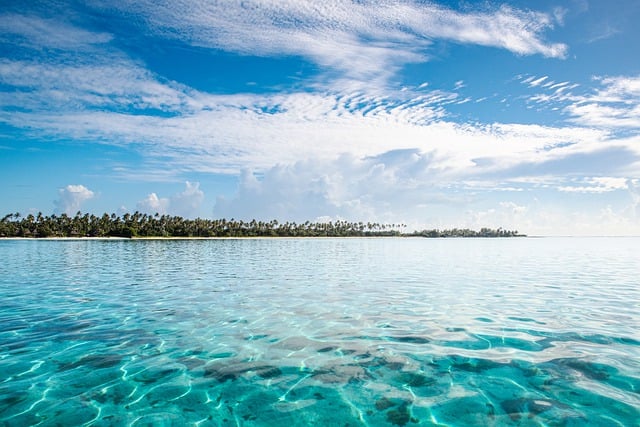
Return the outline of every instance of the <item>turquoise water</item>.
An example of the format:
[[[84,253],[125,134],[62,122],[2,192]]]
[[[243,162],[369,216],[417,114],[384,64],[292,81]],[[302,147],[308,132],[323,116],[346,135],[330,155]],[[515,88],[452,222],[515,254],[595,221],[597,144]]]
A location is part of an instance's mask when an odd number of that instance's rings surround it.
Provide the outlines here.
[[[18,425],[377,426],[640,426],[640,238],[461,239],[329,239],[98,241],[0,241],[0,425]]]

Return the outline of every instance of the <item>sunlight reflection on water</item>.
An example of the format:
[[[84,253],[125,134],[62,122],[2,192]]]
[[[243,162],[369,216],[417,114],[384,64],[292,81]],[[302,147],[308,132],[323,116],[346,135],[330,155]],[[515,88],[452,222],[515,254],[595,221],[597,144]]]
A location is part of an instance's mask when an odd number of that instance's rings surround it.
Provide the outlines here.
[[[250,425],[523,425],[634,425],[640,417],[640,288],[640,240],[631,238],[601,239],[362,239],[288,239],[105,241],[0,241],[0,372],[0,424],[15,425],[63,422],[73,424]]]

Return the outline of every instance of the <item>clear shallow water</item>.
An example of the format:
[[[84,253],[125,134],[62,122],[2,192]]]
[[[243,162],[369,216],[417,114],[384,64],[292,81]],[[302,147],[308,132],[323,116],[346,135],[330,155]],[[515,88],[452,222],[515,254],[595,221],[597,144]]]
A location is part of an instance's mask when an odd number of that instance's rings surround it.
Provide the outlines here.
[[[0,241],[0,425],[63,425],[378,426],[504,426],[640,426],[640,239],[390,239],[311,239],[160,241]]]

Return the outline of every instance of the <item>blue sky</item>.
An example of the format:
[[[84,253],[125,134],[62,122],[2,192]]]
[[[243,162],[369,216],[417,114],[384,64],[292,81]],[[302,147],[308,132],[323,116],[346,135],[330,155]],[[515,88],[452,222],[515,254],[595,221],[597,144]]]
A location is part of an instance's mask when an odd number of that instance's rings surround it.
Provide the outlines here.
[[[339,219],[406,223],[410,228],[503,227],[541,235],[640,235],[640,25],[640,2],[633,0],[610,2],[585,0],[488,2],[370,1],[88,1],[0,1],[0,213],[155,212],[192,217],[293,220],[298,221]]]

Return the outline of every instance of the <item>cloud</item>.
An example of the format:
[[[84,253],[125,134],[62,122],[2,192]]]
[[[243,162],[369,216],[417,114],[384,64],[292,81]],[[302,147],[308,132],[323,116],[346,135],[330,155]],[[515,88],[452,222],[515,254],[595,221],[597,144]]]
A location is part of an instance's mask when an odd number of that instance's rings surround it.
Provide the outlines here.
[[[578,84],[566,82],[556,83],[552,81],[541,85],[548,77],[540,77],[530,76],[521,79],[521,83],[525,84],[532,88],[542,89],[546,92],[537,93],[528,99],[532,102],[549,105],[556,109],[560,109],[569,117],[569,121],[582,126],[597,127],[608,129],[612,131],[627,131],[640,129],[640,76],[624,76],[600,77],[594,78],[595,88],[585,88],[577,94],[575,89],[580,88]]]
[[[185,188],[182,192],[175,194],[169,198],[161,198],[155,193],[151,193],[144,199],[137,203],[137,209],[142,212],[153,214],[158,213],[162,215],[167,214],[185,217],[192,217],[197,215],[204,198],[204,192],[200,190],[198,182],[192,183],[186,180]]]
[[[214,210],[214,216],[248,219],[268,219],[275,218],[298,221],[311,220],[320,217],[351,219],[364,219],[382,221],[400,217],[405,222],[423,224],[428,219],[435,220],[433,207],[452,215],[451,224],[467,222],[468,218],[460,218],[460,212],[466,204],[473,203],[481,192],[518,191],[532,188],[532,184],[514,179],[493,180],[484,176],[486,170],[469,168],[456,172],[441,166],[448,161],[435,151],[425,152],[415,149],[401,149],[366,157],[343,155],[333,159],[314,158],[285,165],[278,165],[258,174],[246,169],[242,172],[237,193],[233,198],[218,198]],[[556,178],[551,182],[556,184],[563,179]]]
[[[70,64],[53,61],[47,63],[30,60],[20,60],[0,59],[0,83],[14,87],[14,92],[0,92],[0,106],[41,111],[81,111],[95,109],[129,112],[133,110],[157,110],[176,113],[190,110],[192,102],[196,102],[196,98],[189,89],[173,82],[160,82],[148,71],[129,60],[115,55],[110,55],[99,60],[81,61]]]
[[[640,140],[637,136],[640,77],[612,76],[594,78],[591,88],[568,81],[554,80],[552,75],[520,76],[521,88],[532,92],[529,102],[564,112],[567,123],[551,126],[506,123],[463,123],[452,106],[474,100],[454,93],[472,81],[458,81],[446,92],[429,81],[396,89],[398,74],[407,64],[430,61],[432,52],[441,52],[440,41],[504,49],[515,54],[564,58],[568,46],[545,40],[547,32],[563,22],[565,12],[558,9],[549,14],[503,6],[464,6],[454,9],[423,1],[365,2],[269,1],[119,1],[114,4],[91,0],[78,9],[63,2],[57,7],[70,11],[53,20],[32,14],[0,12],[0,42],[10,54],[0,61],[0,124],[13,126],[29,136],[131,146],[143,157],[143,164],[125,165],[116,172],[126,177],[133,174],[171,182],[192,172],[238,174],[240,181],[237,195],[216,201],[215,216],[311,219],[319,217],[388,220],[405,217],[411,223],[440,226],[488,226],[489,211],[507,227],[515,217],[527,225],[560,223],[565,211],[546,217],[525,197],[531,192],[548,191],[556,196],[604,198],[623,194],[622,180],[636,177],[640,166]],[[292,56],[315,64],[319,74],[276,93],[208,94],[158,75],[120,49],[134,36],[149,42],[156,36],[183,44],[239,54],[277,58]],[[198,184],[187,182],[183,191],[165,198],[155,191],[137,204],[140,211],[192,216],[202,205],[205,197]],[[110,30],[113,34],[77,27],[85,21]],[[498,100],[503,96],[490,95],[476,100]],[[636,196],[638,189],[628,184],[627,191]],[[62,195],[56,205],[66,207]],[[614,205],[611,212],[624,212]]]
[[[112,34],[88,31],[66,23],[58,19],[47,19],[32,15],[26,15],[14,13],[0,14],[0,42],[7,42],[24,47],[39,49],[45,48],[64,49],[88,49],[96,45],[106,44],[112,40]]]
[[[505,213],[496,208],[496,218],[488,214],[488,219],[494,223],[501,224],[493,221],[501,217],[505,220],[503,228],[516,228],[521,232],[533,236],[544,235],[567,236],[619,236],[638,235],[640,231],[640,225],[637,220],[628,214],[626,206],[615,207],[611,205],[605,205],[599,209],[589,210],[564,206],[549,202],[545,203],[535,201],[526,206],[526,214],[515,217],[517,222],[509,225],[509,215],[501,216]]]
[[[594,103],[576,103],[566,107],[565,112],[572,116],[572,121],[584,125],[611,128],[618,128],[640,129],[640,105],[630,106],[611,106]]]
[[[544,76],[542,77],[529,82],[529,86],[531,87],[535,87],[538,86],[548,79],[548,76]]]
[[[173,214],[185,217],[191,216],[197,213],[204,199],[204,192],[199,189],[199,182],[192,183],[186,180],[185,185],[185,190],[171,197],[170,202],[170,209]]]
[[[69,51],[42,58],[0,60],[0,83],[14,90],[0,92],[0,122],[22,129],[31,136],[75,139],[119,145],[135,144],[144,151],[148,169],[157,168],[157,160],[169,161],[175,171],[238,173],[244,167],[263,171],[277,164],[290,164],[305,158],[334,158],[344,152],[357,157],[374,156],[395,149],[417,149],[424,153],[437,152],[441,169],[454,170],[477,165],[475,158],[498,157],[509,164],[519,156],[540,158],[536,151],[555,144],[547,137],[537,137],[541,129],[533,127],[515,134],[505,126],[458,125],[447,120],[447,106],[468,102],[455,93],[421,87],[402,92],[376,87],[369,78],[374,74],[384,80],[400,66],[415,60],[426,60],[424,49],[437,38],[505,48],[520,54],[540,54],[556,56],[541,39],[543,32],[554,24],[552,16],[505,7],[490,10],[461,12],[428,3],[405,2],[372,4],[299,2],[288,3],[265,1],[253,3],[165,2],[150,8],[146,2],[121,2],[104,10],[96,3],[89,3],[111,17],[138,17],[132,24],[161,37],[177,38],[195,45],[254,55],[302,55],[351,79],[365,78],[368,89],[347,90],[338,83],[329,88],[265,95],[210,95],[155,75],[108,43],[111,39],[102,32],[94,33],[52,20],[20,15],[19,23],[5,23],[6,27],[36,46],[40,40],[25,24],[32,24],[47,34],[59,31],[65,36],[55,44]],[[601,140],[598,130],[588,134],[572,128],[555,131],[569,142]],[[509,134],[523,144],[502,144]],[[80,51],[74,52],[72,40],[77,40]],[[99,49],[100,54],[86,54],[86,50]]]
[[[22,112],[0,113],[0,120],[41,135],[71,137],[77,140],[100,141],[111,144],[134,144],[144,148],[148,168],[157,169],[159,159],[177,171],[237,173],[245,167],[260,171],[278,164],[291,164],[301,159],[314,158],[334,158],[344,152],[358,157],[373,156],[396,149],[417,149],[422,152],[436,152],[440,169],[456,173],[468,168],[506,169],[523,162],[539,163],[581,152],[591,152],[614,142],[635,152],[639,149],[633,140],[610,141],[606,130],[572,127],[557,128],[537,125],[491,124],[457,124],[447,120],[446,106],[459,99],[456,94],[433,90],[400,98],[372,94],[296,93],[269,95],[211,95],[199,94],[189,99],[207,106],[192,112],[169,117],[115,112],[70,111],[63,115],[48,112],[37,115]]]
[[[167,198],[159,198],[156,193],[151,193],[144,199],[139,201],[136,206],[138,211],[145,212],[151,214],[159,213],[159,214],[163,215],[168,213],[168,208],[170,204],[170,200]]]
[[[584,125],[595,126],[603,126],[613,128],[619,128],[640,129],[640,76],[617,76],[606,78],[597,79],[602,86],[596,92],[576,99],[574,103],[566,107],[566,112],[571,116],[573,121]]]
[[[364,81],[385,80],[406,63],[426,61],[428,48],[435,40],[442,39],[464,44],[474,44],[506,49],[520,55],[541,54],[548,57],[565,57],[567,46],[559,43],[547,43],[542,37],[544,32],[559,21],[546,13],[521,10],[506,6],[482,11],[457,11],[432,3],[410,1],[392,2],[356,2],[348,1],[322,2],[310,1],[284,2],[273,0],[253,2],[230,1],[222,3],[195,0],[190,2],[178,1],[121,1],[114,6],[124,17],[133,15],[144,31],[165,38],[176,38],[191,45],[219,49],[245,55],[268,56],[294,55],[304,57],[323,67],[339,71],[349,78]],[[113,12],[114,5],[101,9],[105,13]]]
[[[640,219],[640,179],[634,179],[628,181],[628,187],[632,202],[631,207],[632,214],[634,219]]]
[[[269,219],[274,218],[299,221],[312,220],[323,217],[350,219],[364,218],[379,219],[403,213],[408,204],[415,206],[422,203],[431,203],[445,197],[444,192],[427,178],[436,172],[431,169],[432,155],[420,153],[416,150],[398,150],[373,157],[359,158],[346,154],[332,160],[315,159],[297,162],[293,164],[275,166],[258,176],[251,171],[243,170],[237,194],[232,199],[218,198],[214,210],[215,216],[249,219]],[[422,193],[418,198],[416,193]]]
[[[594,177],[592,178],[584,178],[579,181],[583,183],[583,185],[560,186],[558,190],[562,192],[595,193],[601,193],[619,190],[624,190],[629,188],[627,178],[607,177]]]
[[[58,190],[58,199],[54,201],[55,211],[59,213],[65,213],[68,215],[72,215],[79,211],[82,204],[86,201],[91,199],[95,196],[94,192],[82,185],[67,185],[67,186]]]
[[[237,192],[233,197],[217,198],[212,216],[251,220],[269,220],[275,218],[282,221],[346,220],[403,223],[410,229],[466,227],[476,229],[483,227],[514,229],[533,235],[640,234],[640,224],[637,220],[638,182],[633,185],[618,177],[595,177],[582,180],[555,176],[490,181],[474,175],[455,178],[444,176],[436,166],[437,160],[434,156],[413,150],[397,150],[373,157],[361,158],[345,155],[330,161],[321,159],[301,161],[291,165],[279,165],[259,174],[246,169],[241,176]],[[557,204],[558,193],[568,192],[575,204]],[[584,203],[594,203],[602,208],[593,210],[584,208]],[[594,190],[566,190],[571,185]],[[623,197],[626,187],[633,197]]]
[[[484,227],[495,228],[500,228],[519,231],[523,233],[529,233],[529,227],[525,230],[518,228],[524,225],[530,225],[528,216],[529,207],[523,205],[519,205],[512,201],[500,201],[485,210],[469,210],[465,219],[464,226],[476,230]]]

